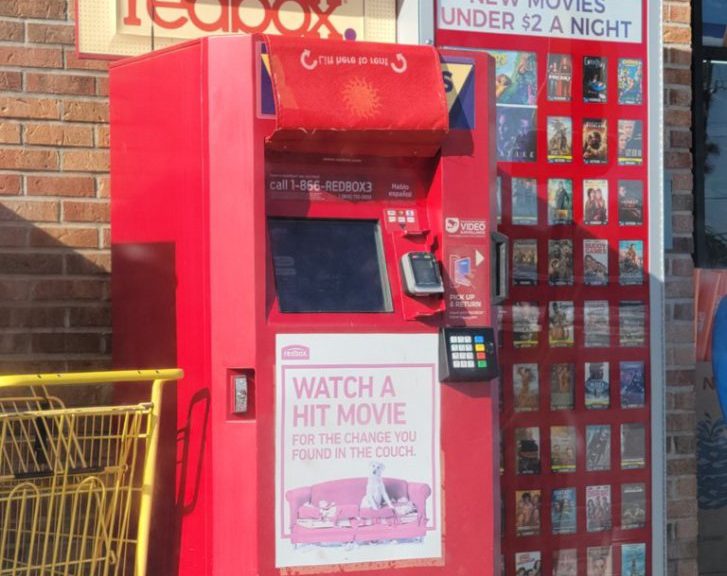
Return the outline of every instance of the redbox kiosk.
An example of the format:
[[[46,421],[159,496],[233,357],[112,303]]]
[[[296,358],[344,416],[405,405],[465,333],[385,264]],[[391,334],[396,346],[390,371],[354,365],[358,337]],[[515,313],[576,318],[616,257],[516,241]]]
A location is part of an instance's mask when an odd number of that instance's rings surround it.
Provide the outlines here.
[[[114,358],[117,366],[175,363],[186,370],[163,418],[168,461],[160,468],[149,570],[151,574],[214,575],[316,574],[354,570],[363,574],[492,575],[499,561],[497,374],[491,305],[505,278],[496,271],[506,262],[495,239],[493,67],[488,56],[423,47],[240,36],[207,38],[113,65],[111,75]]]

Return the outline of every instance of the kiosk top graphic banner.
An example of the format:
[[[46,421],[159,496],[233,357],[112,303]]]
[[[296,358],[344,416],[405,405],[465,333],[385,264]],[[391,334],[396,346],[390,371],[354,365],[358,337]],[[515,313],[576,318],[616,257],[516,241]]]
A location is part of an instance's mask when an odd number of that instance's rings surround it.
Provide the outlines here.
[[[438,29],[445,30],[558,38],[606,41],[625,43],[642,43],[642,16],[641,3],[630,0],[481,0],[477,3],[466,0],[440,0],[437,11]]]

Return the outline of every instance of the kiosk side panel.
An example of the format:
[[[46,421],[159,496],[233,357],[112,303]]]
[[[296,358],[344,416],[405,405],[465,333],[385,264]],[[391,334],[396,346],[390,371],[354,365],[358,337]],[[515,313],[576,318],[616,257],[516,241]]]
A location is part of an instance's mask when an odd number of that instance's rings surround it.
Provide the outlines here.
[[[117,368],[138,368],[181,365],[185,370],[185,380],[165,391],[160,458],[148,573],[161,575],[210,573],[209,532],[203,518],[208,500],[206,474],[210,453],[206,448],[209,394],[208,381],[208,321],[205,304],[208,292],[207,265],[207,203],[203,173],[201,95],[202,71],[199,42],[113,65],[110,77],[111,104],[112,248],[113,269],[112,292],[114,339],[114,363]]]

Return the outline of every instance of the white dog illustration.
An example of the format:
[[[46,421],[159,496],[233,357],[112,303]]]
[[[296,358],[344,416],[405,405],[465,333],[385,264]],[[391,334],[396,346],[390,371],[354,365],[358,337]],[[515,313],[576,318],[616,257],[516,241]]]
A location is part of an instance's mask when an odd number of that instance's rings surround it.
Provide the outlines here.
[[[386,490],[382,476],[384,465],[379,462],[371,462],[370,467],[370,473],[366,487],[366,493],[361,502],[361,508],[380,509],[385,504],[390,507],[393,507],[392,502]]]

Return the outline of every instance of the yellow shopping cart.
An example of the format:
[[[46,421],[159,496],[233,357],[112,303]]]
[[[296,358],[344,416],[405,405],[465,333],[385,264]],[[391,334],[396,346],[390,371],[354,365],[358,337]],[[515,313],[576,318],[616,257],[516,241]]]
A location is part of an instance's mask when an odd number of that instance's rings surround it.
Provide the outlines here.
[[[181,369],[33,375],[0,377],[0,576],[119,576],[145,576],[163,383],[181,378]],[[148,401],[136,404],[75,407],[66,407],[57,390],[61,387],[118,382],[145,382],[152,382]]]

